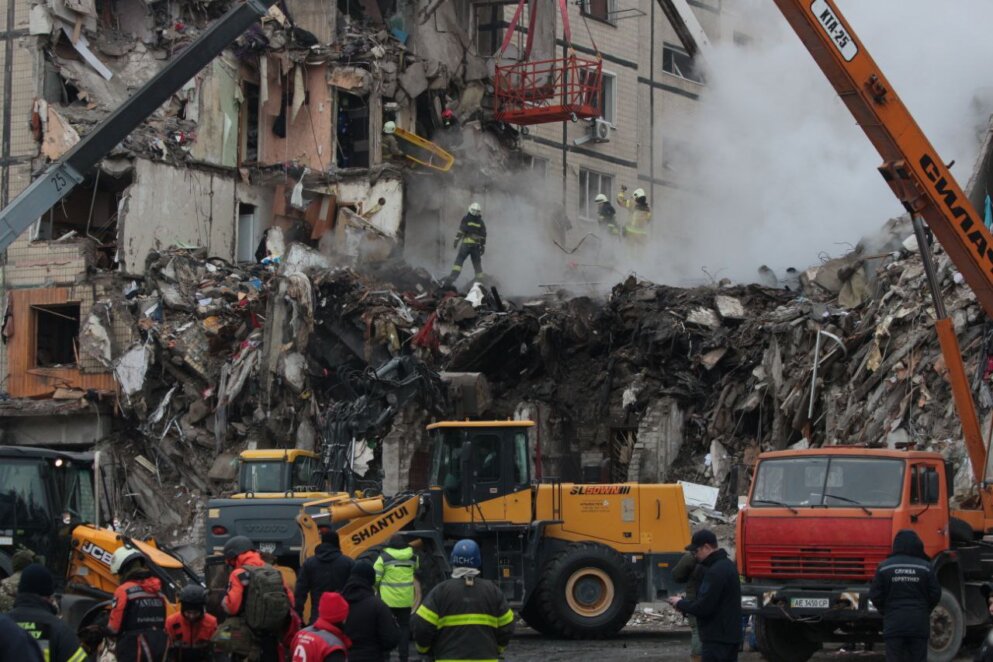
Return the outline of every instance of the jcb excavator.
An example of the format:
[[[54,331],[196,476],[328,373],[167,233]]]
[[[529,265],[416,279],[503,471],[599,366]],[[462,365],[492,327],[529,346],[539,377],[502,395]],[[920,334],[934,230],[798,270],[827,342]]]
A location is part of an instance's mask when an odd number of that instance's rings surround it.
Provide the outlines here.
[[[879,171],[911,216],[936,314],[935,323],[978,494],[978,504],[952,511],[953,469],[938,452],[847,446],[763,453],[758,459],[747,505],[738,513],[736,542],[744,613],[753,615],[760,651],[772,662],[803,662],[827,641],[879,641],[882,617],[868,598],[868,585],[879,562],[889,554],[895,533],[910,528],[919,534],[942,586],[941,603],[932,611],[928,660],[947,662],[955,658],[967,627],[989,625],[990,619],[983,589],[993,578],[993,487],[986,476],[987,455],[953,325],[946,312],[923,224],[925,220],[989,317],[993,317],[993,239],[967,197],[832,0],[775,0],[778,6],[884,160]]]
[[[11,556],[21,546],[41,556],[56,577],[62,595],[60,605],[64,620],[73,627],[83,625],[100,616],[102,610],[96,607],[109,600],[119,583],[110,570],[111,557],[118,548],[127,544],[142,552],[150,569],[162,581],[164,594],[170,603],[170,610],[178,609],[178,592],[188,583],[200,583],[200,578],[178,557],[158,547],[154,540],[143,541],[131,539],[107,528],[100,528],[100,498],[96,489],[101,483],[94,477],[100,461],[96,453],[77,453],[38,448],[2,446],[0,450],[0,577],[11,573]]]
[[[323,527],[337,530],[343,551],[354,558],[373,557],[392,534],[402,533],[418,551],[421,565],[416,578],[418,591],[427,591],[448,574],[447,550],[460,538],[475,538],[483,552],[482,575],[495,582],[530,625],[541,632],[575,638],[595,638],[613,635],[627,624],[637,602],[661,599],[679,589],[670,572],[689,541],[689,530],[681,486],[664,484],[606,484],[532,483],[529,434],[533,421],[459,421],[429,424],[433,440],[433,459],[428,490],[385,498],[310,503],[301,509],[298,520],[303,540],[302,560],[314,554]]]

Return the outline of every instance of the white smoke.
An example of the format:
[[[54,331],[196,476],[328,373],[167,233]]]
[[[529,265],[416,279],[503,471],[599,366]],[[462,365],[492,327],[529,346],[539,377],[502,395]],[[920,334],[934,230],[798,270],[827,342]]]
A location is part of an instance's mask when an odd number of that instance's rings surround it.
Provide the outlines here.
[[[726,42],[708,59],[708,81],[688,141],[690,179],[703,195],[688,196],[663,218],[668,230],[678,239],[678,247],[662,244],[661,253],[679,261],[682,273],[659,273],[664,278],[693,278],[700,266],[737,280],[751,281],[759,265],[767,264],[779,272],[787,266],[804,267],[846,252],[864,235],[873,233],[888,219],[904,211],[876,170],[881,159],[771,0],[740,0],[740,14],[749,21],[742,29],[754,39],[747,49]],[[963,187],[969,178],[979,145],[977,132],[984,127],[992,106],[989,28],[993,19],[993,3],[983,0],[936,3],[925,0],[839,0],[839,8],[945,161],[956,160],[953,172]]]

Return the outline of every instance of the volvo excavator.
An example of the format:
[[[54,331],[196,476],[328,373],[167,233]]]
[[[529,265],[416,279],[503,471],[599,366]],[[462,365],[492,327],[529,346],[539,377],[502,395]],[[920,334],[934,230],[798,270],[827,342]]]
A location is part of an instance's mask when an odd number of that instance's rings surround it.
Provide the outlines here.
[[[415,579],[418,597],[449,575],[448,552],[459,538],[474,538],[483,552],[482,576],[495,582],[530,625],[542,633],[573,638],[598,638],[613,635],[626,625],[638,601],[657,601],[682,589],[671,577],[672,568],[684,552],[690,536],[682,489],[677,484],[584,484],[532,482],[531,421],[446,421],[428,425],[434,447],[428,489],[384,498],[315,501],[302,507],[297,520],[303,542],[301,562],[313,554],[323,529],[337,530],[343,552],[354,558],[374,558],[391,535],[402,534],[418,552],[421,564]]]
[[[940,602],[932,612],[928,659],[932,662],[947,662],[956,657],[967,628],[989,626],[986,587],[993,577],[993,485],[987,476],[987,454],[955,331],[943,305],[941,287],[924,227],[925,222],[973,292],[987,316],[993,317],[993,237],[943,161],[832,0],[774,0],[884,161],[878,170],[911,217],[936,315],[935,324],[978,495],[972,507],[952,508],[954,468],[937,452],[841,445],[797,451],[771,451],[758,457],[748,501],[737,519],[737,564],[742,578],[742,611],[754,617],[756,637],[762,654],[773,662],[803,662],[829,640],[870,645],[881,640],[882,616],[868,598],[869,584],[879,563],[889,554],[895,533],[904,528],[918,532],[943,589]]]

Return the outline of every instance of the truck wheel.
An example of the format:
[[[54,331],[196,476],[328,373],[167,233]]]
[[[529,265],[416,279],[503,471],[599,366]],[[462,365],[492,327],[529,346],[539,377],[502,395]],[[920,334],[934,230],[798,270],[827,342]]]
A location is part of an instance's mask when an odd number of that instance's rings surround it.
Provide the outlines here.
[[[770,619],[760,616],[754,616],[754,622],[755,634],[758,647],[764,658],[770,662],[807,662],[821,646],[806,635],[804,626],[780,619]]]
[[[423,550],[416,550],[419,565],[414,577],[414,603],[412,607],[412,613],[416,611],[424,599],[435,586],[446,579],[444,571],[432,554]]]
[[[537,594],[525,604],[524,608],[520,611],[520,615],[529,626],[536,631],[544,635],[554,635],[555,631],[551,628],[540,607],[540,599],[537,597],[541,589],[541,583],[535,590]]]
[[[636,578],[631,568],[616,551],[596,543],[577,543],[569,546],[551,560],[535,597],[551,632],[559,636],[570,638],[601,638],[614,635],[626,625],[634,610],[637,601]]]
[[[952,593],[946,589],[942,589],[940,601],[931,613],[930,620],[930,636],[928,650],[928,662],[949,662],[954,659],[960,648],[964,635],[965,626],[963,612],[958,601]]]

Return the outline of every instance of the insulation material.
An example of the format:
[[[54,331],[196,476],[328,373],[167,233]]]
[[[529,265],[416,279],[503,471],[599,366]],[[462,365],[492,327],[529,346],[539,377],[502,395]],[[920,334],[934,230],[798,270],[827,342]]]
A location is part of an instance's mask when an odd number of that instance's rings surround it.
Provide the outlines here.
[[[53,161],[59,158],[72,147],[79,142],[80,138],[76,131],[51,105],[47,105],[47,118],[41,150],[44,155]]]

